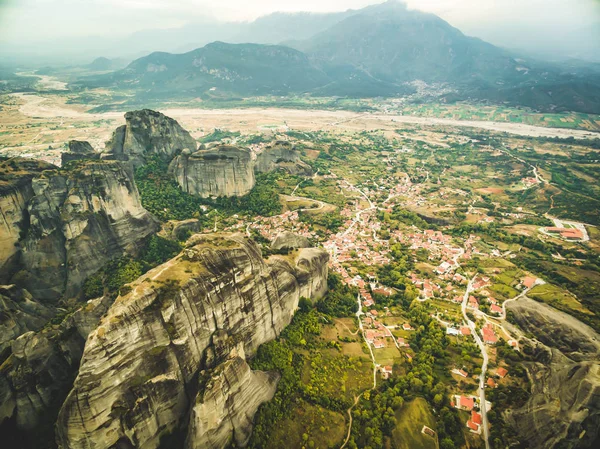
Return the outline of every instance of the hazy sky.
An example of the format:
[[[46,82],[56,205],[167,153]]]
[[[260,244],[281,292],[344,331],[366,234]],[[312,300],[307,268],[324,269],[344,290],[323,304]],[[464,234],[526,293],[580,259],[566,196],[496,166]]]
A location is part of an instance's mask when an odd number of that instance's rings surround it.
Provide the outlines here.
[[[22,44],[52,40],[56,38],[100,35],[108,37],[124,36],[143,29],[178,27],[203,17],[210,16],[224,20],[251,20],[261,15],[276,11],[339,11],[379,3],[383,0],[129,0],[0,0],[0,43],[11,44],[18,42]],[[560,40],[571,39],[576,40],[597,39],[595,45],[600,45],[600,35],[589,35],[589,28],[594,24],[600,24],[600,0],[406,0],[410,7],[436,13],[467,34],[474,35],[500,45],[509,46],[531,40],[530,44],[537,42],[548,45],[560,44]]]

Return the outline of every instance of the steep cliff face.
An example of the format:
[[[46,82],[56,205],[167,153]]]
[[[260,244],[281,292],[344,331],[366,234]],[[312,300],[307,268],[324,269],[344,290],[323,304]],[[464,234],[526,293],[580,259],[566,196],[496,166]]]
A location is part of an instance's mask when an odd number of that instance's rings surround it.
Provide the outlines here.
[[[205,428],[211,436],[199,446],[193,437],[188,436],[188,447],[220,447],[225,434],[231,439],[231,429],[245,441],[251,420],[243,417],[244,413],[253,413],[255,406],[271,394],[270,382],[262,374],[248,373],[240,361],[227,361],[227,357],[235,347],[251,356],[260,344],[275,338],[291,320],[301,296],[317,299],[325,293],[328,257],[325,251],[305,249],[287,257],[264,261],[257,246],[241,236],[212,235],[192,237],[181,255],[151,271],[131,285],[132,291],[118,299],[88,338],[78,377],[61,410],[57,424],[57,441],[60,448],[108,448],[118,443],[124,447],[157,448],[164,437],[187,428],[193,433]],[[199,375],[202,370],[219,369],[224,378],[240,383],[228,385],[226,390],[202,386]],[[210,416],[202,403],[218,405],[222,411]],[[259,393],[241,392],[242,384],[259,386]],[[223,414],[231,412],[229,405],[241,407],[239,413],[232,413],[233,421]],[[190,395],[196,390],[200,396]]]
[[[535,344],[535,362],[525,364],[532,385],[530,398],[524,406],[508,413],[507,420],[515,429],[528,447],[549,449],[558,448],[592,447],[600,435],[600,336],[592,329],[572,317],[541,303],[526,298],[509,304],[508,308],[513,314],[518,325],[527,332],[533,334],[540,342]]]
[[[150,154],[154,154],[162,156],[169,161],[179,152],[184,149],[195,151],[197,147],[195,139],[173,119],[155,111],[145,109],[143,110],[129,112],[125,114],[126,124],[118,128],[106,144],[106,148],[102,156],[104,158],[131,162],[135,168],[145,163],[145,157]]]
[[[198,151],[192,154],[186,151],[174,159],[171,164],[170,169],[179,185],[185,192],[203,197],[234,196],[242,196],[248,193],[255,184],[253,165],[250,152],[244,149],[226,145],[222,145],[210,149]]]
[[[70,390],[78,368],[87,335],[96,325],[101,316],[106,312],[111,302],[109,296],[90,301],[62,322],[59,326],[47,327],[39,332],[27,332],[11,342],[9,356],[0,366],[0,432],[7,447],[33,448],[40,449],[53,446],[55,420],[61,405]]]
[[[0,289],[0,360],[9,346],[12,340],[29,331],[36,331],[40,329],[54,316],[55,312],[53,308],[46,306],[35,301],[27,291],[19,288],[14,285],[5,286],[1,284]]]
[[[197,397],[191,411],[188,436],[185,446],[190,449],[213,448],[219,448],[226,447],[233,437],[237,447],[244,447],[247,443],[251,434],[253,416],[261,404],[273,398],[279,376],[275,373],[252,371],[246,362],[243,351],[233,350],[227,360],[210,373],[210,377],[204,390]]]
[[[128,251],[132,252],[149,235],[157,229],[157,224],[152,216],[142,207],[137,189],[130,175],[119,162],[109,161],[81,162],[70,171],[46,171],[43,176],[32,180],[33,195],[27,205],[28,226],[26,236],[21,242],[20,264],[22,269],[13,277],[13,282],[27,287],[34,297],[42,299],[55,299],[62,295],[70,297],[76,294],[87,277],[95,272],[107,261]]]
[[[15,158],[0,163],[0,282],[4,283],[8,282],[16,267],[20,250],[19,244],[22,234],[26,231],[28,219],[27,210],[27,204],[34,194],[31,184],[31,180],[45,170],[56,168],[52,165],[44,162],[19,158]]]
[[[278,141],[272,145],[265,148],[263,152],[258,155],[255,166],[256,173],[265,173],[277,170],[283,170],[293,175],[297,175],[312,176],[312,168],[300,159],[300,153],[290,142],[282,141]]]

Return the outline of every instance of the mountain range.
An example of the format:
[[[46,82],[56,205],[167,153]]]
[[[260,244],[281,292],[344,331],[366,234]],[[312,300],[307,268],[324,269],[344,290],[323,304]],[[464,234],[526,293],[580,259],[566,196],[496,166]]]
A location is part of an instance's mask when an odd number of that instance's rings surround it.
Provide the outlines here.
[[[467,36],[436,15],[408,9],[402,2],[390,1],[356,11],[320,16],[322,20],[314,21],[310,30],[305,26],[311,15],[273,15],[253,23],[253,27],[264,28],[264,33],[285,41],[287,45],[211,43],[203,47],[181,54],[156,52],[136,60],[124,69],[105,75],[83,78],[74,87],[110,86],[133,89],[145,99],[212,97],[239,97],[261,95],[307,94],[324,96],[389,97],[413,92],[412,82],[419,81],[444,87],[443,100],[480,100],[531,107],[543,111],[559,111],[572,110],[590,113],[600,113],[600,72],[597,68],[557,65],[520,57],[476,38]],[[295,29],[303,32],[285,31]]]

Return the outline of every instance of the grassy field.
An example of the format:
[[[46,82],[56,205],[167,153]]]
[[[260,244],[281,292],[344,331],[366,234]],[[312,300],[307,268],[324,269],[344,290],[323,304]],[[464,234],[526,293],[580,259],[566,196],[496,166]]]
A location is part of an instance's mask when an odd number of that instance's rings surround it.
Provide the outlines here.
[[[576,297],[567,291],[557,286],[549,284],[535,286],[527,295],[531,298],[546,303],[561,310],[573,311],[589,315],[593,315],[593,312],[588,309],[578,301]]]
[[[417,398],[406,404],[396,412],[397,425],[392,434],[393,440],[393,444],[396,449],[438,449],[437,434],[435,438],[420,432],[425,424],[426,425],[436,431],[436,425],[435,419],[431,412],[427,403],[424,398]]]
[[[493,277],[493,283],[488,289],[503,299],[510,299],[515,297],[519,294],[518,290],[514,288],[520,281],[520,280],[525,274],[523,271],[516,268],[510,268],[498,274]]]
[[[378,364],[383,365],[388,365],[392,366],[395,362],[400,360],[400,353],[391,340],[392,339],[386,339],[387,347],[373,350],[375,358]]]
[[[446,300],[432,299],[428,301],[436,310],[442,313],[442,318],[447,321],[456,322],[461,323],[463,318],[460,305]],[[462,291],[456,294],[462,296],[463,292]]]
[[[292,412],[292,417],[281,422],[273,433],[267,448],[277,449],[286,448],[304,448],[325,449],[333,447],[339,447],[345,435],[346,429],[346,423],[343,415],[308,403],[303,402]]]
[[[486,269],[486,273],[488,271],[487,269],[499,268],[502,269],[511,268],[515,267],[513,263],[505,259],[499,258],[487,258],[479,260],[479,267]]]
[[[352,401],[356,395],[369,388],[372,381],[372,364],[362,352],[360,357],[341,355],[337,349],[322,349],[317,352],[311,352],[310,357],[306,359],[302,372],[302,381],[307,392],[312,395],[329,397],[333,401],[343,399]]]

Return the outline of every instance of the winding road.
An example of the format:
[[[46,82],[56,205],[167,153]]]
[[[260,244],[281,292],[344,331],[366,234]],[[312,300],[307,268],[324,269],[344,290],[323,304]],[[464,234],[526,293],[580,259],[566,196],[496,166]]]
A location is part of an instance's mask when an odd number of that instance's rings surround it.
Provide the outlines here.
[[[487,415],[487,410],[485,396],[485,378],[489,359],[485,345],[476,330],[475,323],[468,318],[466,308],[468,301],[470,295],[474,289],[473,286],[476,276],[474,276],[469,282],[462,301],[461,309],[464,319],[467,323],[470,330],[474,338],[482,353],[483,361],[479,378],[480,402],[480,410],[482,417],[482,423],[485,445],[486,449],[490,449],[489,440],[489,425]]]

